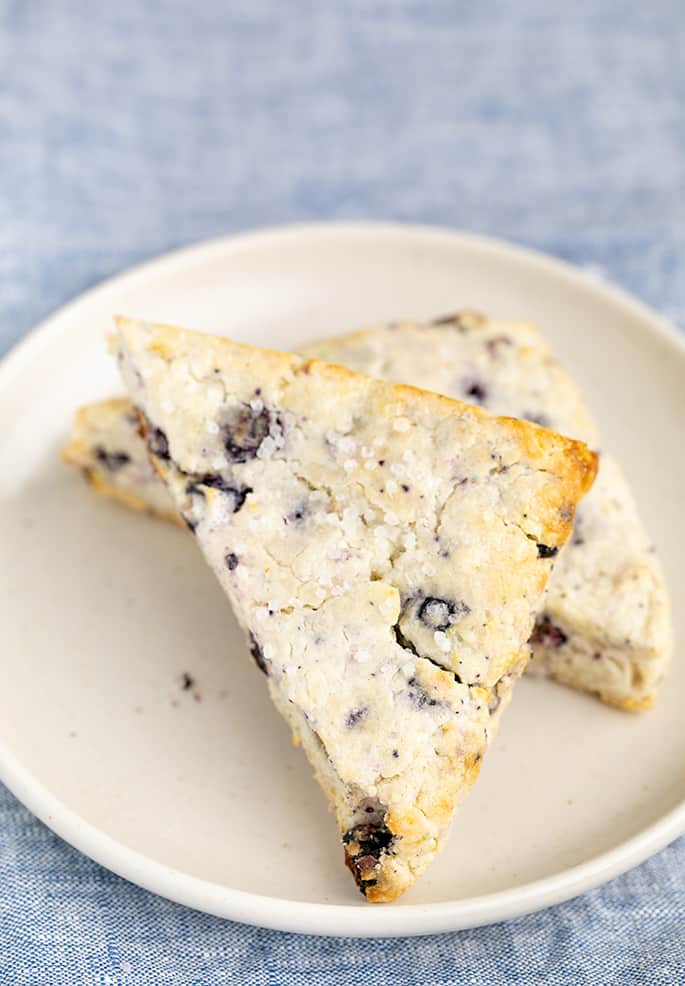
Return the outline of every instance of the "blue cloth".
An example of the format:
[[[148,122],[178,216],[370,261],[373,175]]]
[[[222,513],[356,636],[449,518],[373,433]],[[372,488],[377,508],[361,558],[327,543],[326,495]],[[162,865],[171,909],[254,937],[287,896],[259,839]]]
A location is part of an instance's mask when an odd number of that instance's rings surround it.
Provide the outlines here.
[[[176,246],[232,231],[311,218],[376,217],[436,223],[498,235],[598,268],[679,323],[685,325],[685,11],[682,0],[577,0],[559,5],[548,0],[489,0],[469,4],[446,0],[264,0],[181,2],[4,0],[0,5],[0,349],[5,349],[51,310],[113,272]],[[255,984],[537,984],[673,984],[685,982],[685,839],[605,887],[545,912],[485,929],[393,942],[306,938],[241,926],[194,913],[126,884],[65,845],[0,787],[0,986]]]

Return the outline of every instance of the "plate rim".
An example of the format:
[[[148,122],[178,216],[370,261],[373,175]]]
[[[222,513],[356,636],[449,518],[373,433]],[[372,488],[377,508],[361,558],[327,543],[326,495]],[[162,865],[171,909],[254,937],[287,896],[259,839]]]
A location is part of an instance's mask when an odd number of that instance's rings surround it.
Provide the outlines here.
[[[358,904],[331,904],[295,900],[231,888],[189,874],[156,861],[109,836],[79,816],[22,767],[0,738],[0,779],[27,808],[69,844],[109,870],[139,886],[175,902],[217,916],[272,929],[300,933],[363,938],[415,936],[471,928],[527,914],[561,902],[592,889],[646,860],[685,832],[685,800],[618,846],[552,875],[512,888],[462,899],[425,904],[403,903],[376,908]],[[229,255],[277,241],[345,237],[397,237],[450,244],[535,267],[610,302],[649,325],[649,329],[685,355],[685,337],[666,318],[618,286],[584,272],[582,268],[544,252],[493,237],[424,224],[364,221],[327,221],[284,225],[214,238],[168,252],[116,274],[70,300],[27,333],[0,361],[0,388],[64,328],[75,309],[105,301],[108,295],[180,266],[203,265],[215,255]]]

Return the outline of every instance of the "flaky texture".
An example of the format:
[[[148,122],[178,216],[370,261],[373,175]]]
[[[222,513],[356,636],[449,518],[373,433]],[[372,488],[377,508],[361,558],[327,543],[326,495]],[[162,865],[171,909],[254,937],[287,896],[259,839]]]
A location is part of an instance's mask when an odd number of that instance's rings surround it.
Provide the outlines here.
[[[253,657],[266,674],[271,696],[304,748],[336,811],[350,869],[368,900],[393,900],[414,882],[441,846],[456,807],[477,775],[492,727],[490,718],[526,664],[529,637],[555,554],[571,533],[576,503],[593,481],[597,461],[584,445],[518,420],[495,417],[466,404],[404,386],[395,386],[323,363],[167,327],[119,319],[119,357],[124,378],[143,422],[150,454],[248,634]]]

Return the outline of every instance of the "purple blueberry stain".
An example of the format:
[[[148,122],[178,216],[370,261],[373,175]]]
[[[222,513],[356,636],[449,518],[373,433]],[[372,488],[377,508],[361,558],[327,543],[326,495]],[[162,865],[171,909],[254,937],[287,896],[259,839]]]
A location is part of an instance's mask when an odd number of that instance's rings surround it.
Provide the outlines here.
[[[343,835],[342,840],[345,850],[345,863],[351,871],[362,894],[366,895],[367,889],[375,885],[377,881],[374,875],[381,859],[386,853],[391,852],[394,841],[394,835],[382,820],[378,823],[371,823],[363,822],[351,828]]]
[[[368,707],[359,707],[351,710],[348,714],[345,720],[345,724],[348,729],[351,729],[355,727],[365,720],[368,715]]]
[[[542,616],[536,623],[532,634],[528,641],[533,645],[537,644],[552,649],[556,649],[564,645],[568,639],[566,633],[547,616]]]
[[[261,646],[252,632],[249,633],[250,653],[259,669],[268,677],[269,672],[265,657]]]
[[[427,707],[435,707],[440,704],[437,699],[433,698],[419,683],[416,677],[414,676],[408,680],[408,696],[412,704],[418,709],[423,709]]]
[[[106,469],[111,472],[116,472],[131,461],[128,453],[121,451],[108,452],[102,445],[96,445],[93,450],[93,454],[96,460]]]
[[[223,425],[224,448],[229,462],[236,463],[244,463],[256,457],[260,446],[269,435],[275,432],[282,432],[283,428],[281,418],[262,406],[257,410],[253,405],[260,405],[262,401],[255,401],[250,404],[242,405],[233,412]]]
[[[284,519],[284,523],[297,526],[303,522],[307,515],[308,511],[306,503],[303,502],[297,505]]]
[[[237,513],[243,505],[248,494],[252,492],[252,488],[227,481],[219,474],[206,474],[190,481],[186,487],[186,492],[191,495],[205,496],[205,488],[217,489],[230,500],[231,513]]]
[[[169,461],[170,457],[169,446],[167,437],[163,430],[154,426],[147,429],[146,437],[148,450],[154,456],[164,461]]]
[[[424,599],[418,611],[418,618],[425,626],[434,631],[444,631],[470,613],[470,607],[462,601],[429,596]]]
[[[549,546],[542,543],[537,543],[538,557],[546,559],[551,558],[556,556],[559,550],[559,546]]]
[[[465,382],[463,392],[465,397],[472,399],[476,404],[483,404],[487,397],[487,391],[484,385],[480,382],[476,380]]]

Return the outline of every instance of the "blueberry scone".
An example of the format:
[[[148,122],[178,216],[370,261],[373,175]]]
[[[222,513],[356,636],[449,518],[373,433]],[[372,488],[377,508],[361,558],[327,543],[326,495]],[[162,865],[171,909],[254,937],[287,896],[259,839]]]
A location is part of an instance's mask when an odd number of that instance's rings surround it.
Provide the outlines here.
[[[523,421],[494,417],[481,409],[409,387],[397,386],[303,357],[264,350],[197,333],[119,319],[118,354],[123,375],[140,418],[152,460],[230,600],[275,703],[305,751],[336,812],[347,863],[364,895],[371,901],[391,901],[413,884],[439,849],[457,805],[476,778],[487,743],[492,714],[527,661],[529,637],[555,555],[571,534],[576,503],[593,481],[597,459],[584,445]]]
[[[627,482],[614,458],[603,452],[597,480],[576,517],[575,533],[567,549],[557,558],[544,606],[531,639],[534,657],[531,669],[545,672],[567,685],[596,694],[612,705],[635,711],[651,707],[672,650],[668,596],[661,568],[641,521]],[[576,386],[558,364],[535,327],[525,324],[489,320],[473,313],[462,313],[425,325],[401,323],[370,329],[304,347],[302,353],[342,364],[369,375],[412,384],[486,406],[490,411],[528,419],[597,446],[599,435]],[[98,490],[119,497],[119,488],[110,482],[107,466],[94,453],[100,444],[113,451],[124,448],[144,476],[149,470],[145,446],[131,422],[129,403],[117,402],[120,419],[116,437],[107,435],[111,401],[89,407],[87,416],[77,422],[78,452],[71,460],[88,467]],[[144,488],[123,490],[136,493],[141,505],[154,502],[163,489],[146,479]],[[82,434],[78,426],[84,422],[92,427],[90,436]],[[121,473],[126,480],[136,473]]]
[[[137,416],[129,401],[123,398],[107,400],[80,408],[75,414],[71,440],[61,455],[66,463],[79,467],[96,493],[113,498],[134,509],[147,511],[175,523],[183,523],[168,492],[156,473],[148,457],[145,444],[139,435]]]
[[[642,524],[627,482],[615,459],[603,451],[596,483],[577,514],[573,538],[556,563],[544,605],[531,638],[534,659],[530,667],[545,671],[559,681],[596,694],[606,702],[632,711],[652,707],[658,684],[667,669],[672,649],[669,600],[662,570],[652,544]],[[534,326],[493,320],[468,312],[446,317],[427,325],[400,323],[369,329],[306,347],[306,353],[381,378],[412,384],[480,404],[498,414],[507,414],[533,421],[598,447],[598,432],[574,383],[561,368]]]

